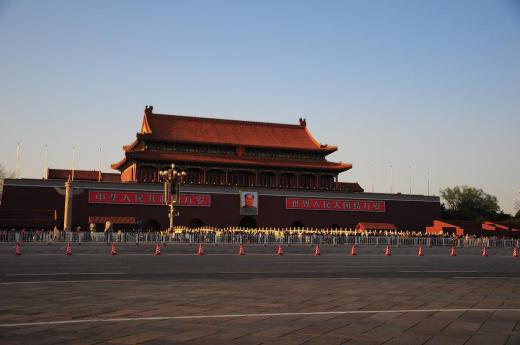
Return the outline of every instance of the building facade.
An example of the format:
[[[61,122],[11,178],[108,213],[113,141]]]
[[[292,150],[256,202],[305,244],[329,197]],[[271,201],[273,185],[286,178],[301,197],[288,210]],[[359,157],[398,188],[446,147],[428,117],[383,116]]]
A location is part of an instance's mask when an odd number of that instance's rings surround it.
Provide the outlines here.
[[[320,143],[309,133],[305,119],[300,119],[297,125],[216,119],[175,115],[153,114],[153,107],[146,107],[140,129],[132,143],[123,147],[124,159],[111,165],[120,174],[109,174],[92,171],[75,171],[72,183],[72,225],[86,227],[92,222],[101,227],[108,219],[122,229],[154,230],[167,228],[169,222],[159,172],[166,169],[174,162],[177,168],[186,172],[186,177],[180,188],[180,198],[174,224],[193,227],[207,226],[353,228],[359,223],[390,223],[400,229],[423,230],[441,216],[439,197],[412,195],[367,193],[356,183],[338,182],[338,175],[352,168],[350,163],[328,161],[326,157],[338,148]],[[65,180],[72,175],[71,171],[50,169],[46,180],[10,179],[5,180],[3,200],[0,210],[0,227],[47,227],[63,224]]]

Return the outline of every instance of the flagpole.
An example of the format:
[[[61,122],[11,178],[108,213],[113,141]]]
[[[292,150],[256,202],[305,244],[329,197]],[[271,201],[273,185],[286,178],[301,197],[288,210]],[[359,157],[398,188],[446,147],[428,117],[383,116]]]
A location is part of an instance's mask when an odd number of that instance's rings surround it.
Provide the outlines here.
[[[19,170],[20,152],[20,144],[18,141],[17,145],[16,156],[16,161],[15,176],[18,180],[19,176]]]
[[[412,167],[410,164],[409,169],[409,194],[412,194]]]
[[[48,146],[49,145],[45,144],[44,153],[44,162],[43,175],[43,179],[47,179],[48,177]]]
[[[75,160],[75,146],[73,146],[72,149],[72,154],[71,171],[71,180],[74,181],[74,176]]]
[[[98,165],[99,171],[98,178],[98,182],[101,182],[102,173],[101,172],[101,147],[99,147],[99,160]]]
[[[391,178],[390,193],[393,194],[393,167],[391,163],[390,168]]]
[[[374,163],[371,164],[372,170],[372,183],[371,190],[372,194],[374,192],[375,174],[375,167]]]
[[[427,194],[429,197],[430,193],[430,168],[427,168]]]

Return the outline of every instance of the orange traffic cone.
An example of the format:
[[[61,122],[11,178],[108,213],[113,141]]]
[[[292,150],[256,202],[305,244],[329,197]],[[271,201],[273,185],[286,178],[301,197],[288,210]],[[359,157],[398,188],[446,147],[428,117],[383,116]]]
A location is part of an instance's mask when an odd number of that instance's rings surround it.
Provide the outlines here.
[[[114,243],[112,243],[110,254],[110,255],[114,256],[112,255],[117,255],[117,252],[116,247]]]
[[[419,245],[418,254],[418,256],[424,256],[422,245]]]
[[[282,256],[284,254],[282,245],[280,244],[279,243],[277,255],[280,256]]]
[[[72,252],[70,242],[67,242],[66,249],[66,254],[67,256],[71,256],[72,254]]]
[[[244,247],[241,243],[240,245],[238,255],[245,255],[245,252]]]
[[[155,247],[155,251],[154,255],[157,256],[161,255],[161,252],[160,245],[158,242]]]
[[[453,246],[451,247],[450,256],[454,257],[456,256],[455,247],[456,246]]]
[[[201,243],[200,245],[199,243],[197,255],[204,255],[204,251]]]
[[[487,248],[488,247],[484,246],[482,251],[482,255],[483,257],[487,257],[488,256],[487,252]]]
[[[385,251],[385,256],[389,256],[391,255],[389,245],[387,245]]]
[[[18,243],[16,243],[15,255],[17,256],[21,256],[22,254],[21,249],[21,245]]]
[[[351,256],[355,256],[357,255],[356,250],[356,246],[357,245],[353,244],[351,250]]]
[[[514,246],[514,248],[512,256],[514,257],[518,257],[518,251],[516,246]]]
[[[321,255],[319,247],[319,245],[316,245],[314,254],[315,256],[319,256]]]

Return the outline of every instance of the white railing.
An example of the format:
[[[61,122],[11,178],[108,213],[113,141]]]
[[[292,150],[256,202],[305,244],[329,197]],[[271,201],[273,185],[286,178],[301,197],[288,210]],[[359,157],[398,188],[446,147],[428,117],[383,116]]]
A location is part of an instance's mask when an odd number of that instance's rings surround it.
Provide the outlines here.
[[[402,236],[397,235],[379,236],[370,236],[358,234],[289,233],[285,233],[277,231],[250,231],[246,232],[232,231],[184,231],[171,233],[163,232],[92,232],[82,231],[78,232],[50,231],[0,231],[0,242],[12,243],[19,242],[51,243],[56,242],[101,243],[119,242],[124,243],[155,243],[159,242],[184,243],[238,244],[236,243],[263,245],[281,244],[286,245],[316,245],[314,244],[337,246],[347,245],[372,246],[413,247],[420,245],[427,247],[451,246],[464,247],[484,247],[508,248],[519,245],[519,240],[514,238],[459,238],[435,236]]]

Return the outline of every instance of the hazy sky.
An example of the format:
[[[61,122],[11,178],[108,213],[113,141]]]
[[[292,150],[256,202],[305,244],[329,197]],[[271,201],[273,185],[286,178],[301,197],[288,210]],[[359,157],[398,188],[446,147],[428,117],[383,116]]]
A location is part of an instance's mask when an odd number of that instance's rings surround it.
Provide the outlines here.
[[[0,163],[14,171],[17,141],[21,143],[21,177],[42,177],[45,144],[49,147],[49,167],[70,168],[72,146],[76,146],[76,168],[95,170],[98,166],[98,149],[102,147],[102,170],[123,158],[122,145],[130,143],[139,129],[144,105],[154,105],[154,112],[297,124],[299,117],[306,117],[308,128],[318,141],[340,147],[329,159],[353,163],[353,169],[341,175],[341,181],[358,181],[367,191],[390,192],[392,164],[395,192],[409,192],[411,176],[413,193],[427,194],[427,168],[431,172],[430,193],[438,194],[440,188],[467,184],[498,197],[502,209],[512,213],[515,200],[520,200],[520,2],[503,0],[353,1],[0,1]]]

